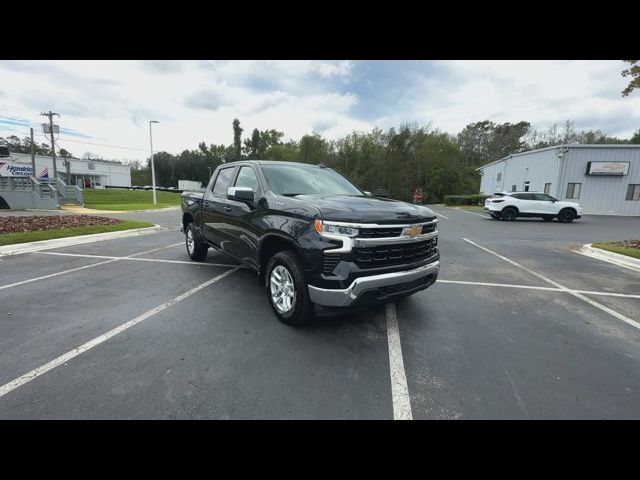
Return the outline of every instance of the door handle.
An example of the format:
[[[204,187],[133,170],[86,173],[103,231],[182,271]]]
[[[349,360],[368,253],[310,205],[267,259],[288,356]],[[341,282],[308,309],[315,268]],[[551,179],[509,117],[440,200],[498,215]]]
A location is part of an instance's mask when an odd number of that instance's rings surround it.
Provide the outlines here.
[[[227,212],[231,212],[232,211],[232,207],[230,206],[224,206],[224,210]]]

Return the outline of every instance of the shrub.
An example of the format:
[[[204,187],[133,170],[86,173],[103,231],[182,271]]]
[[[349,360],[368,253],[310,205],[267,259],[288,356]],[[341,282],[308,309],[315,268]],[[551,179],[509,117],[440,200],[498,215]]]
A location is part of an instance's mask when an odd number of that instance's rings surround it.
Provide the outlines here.
[[[446,205],[483,205],[485,200],[491,196],[489,195],[473,194],[471,195],[448,195],[444,197],[444,201]]]

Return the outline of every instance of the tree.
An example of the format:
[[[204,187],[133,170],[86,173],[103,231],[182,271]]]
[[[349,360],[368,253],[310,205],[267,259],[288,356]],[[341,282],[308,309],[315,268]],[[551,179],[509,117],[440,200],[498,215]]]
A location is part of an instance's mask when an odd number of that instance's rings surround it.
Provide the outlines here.
[[[249,159],[255,159],[260,158],[263,154],[265,149],[262,146],[262,140],[259,129],[255,128],[252,132],[252,135],[250,139],[245,139],[244,142],[245,147],[244,148],[245,156]]]
[[[635,131],[633,136],[629,141],[630,144],[640,144],[640,129],[636,130],[638,131]]]
[[[620,144],[629,143],[629,140],[608,136],[598,129],[576,132],[573,127],[574,122],[570,120],[566,120],[564,129],[560,130],[556,124],[552,125],[547,132],[540,134],[537,130],[533,130],[527,138],[527,150],[543,148],[560,145],[573,143],[584,144]]]
[[[241,160],[241,152],[242,142],[241,137],[243,129],[240,126],[240,121],[236,117],[233,121],[234,143],[233,142],[235,156],[234,160]]]
[[[625,60],[623,61],[629,63],[630,67],[622,71],[622,77],[631,77],[630,81],[626,88],[622,92],[622,96],[627,96],[631,94],[635,89],[640,89],[640,60]]]
[[[31,154],[31,142],[30,137],[24,137],[21,142],[19,137],[12,135],[5,138],[0,136],[0,145],[5,146],[9,149],[10,153],[16,153]],[[35,153],[38,155],[50,155],[51,153],[50,148],[48,144],[34,142],[35,146]]]
[[[311,135],[304,135],[299,142],[299,157],[298,161],[305,163],[318,164],[326,162],[329,152],[329,145],[327,141],[322,138],[320,134],[313,134]]]
[[[271,128],[270,130],[260,131],[260,144],[264,151],[259,153],[265,154],[268,149],[274,146],[282,144],[281,140],[284,136],[284,133]]]
[[[59,156],[62,158],[71,158],[73,157],[72,153],[63,148],[62,147],[59,151]]]
[[[465,165],[472,167],[478,167],[485,164],[525,150],[527,145],[525,139],[530,130],[531,126],[529,122],[522,121],[514,124],[509,123],[497,124],[485,119],[485,121],[469,124],[458,134],[458,143],[465,158]]]

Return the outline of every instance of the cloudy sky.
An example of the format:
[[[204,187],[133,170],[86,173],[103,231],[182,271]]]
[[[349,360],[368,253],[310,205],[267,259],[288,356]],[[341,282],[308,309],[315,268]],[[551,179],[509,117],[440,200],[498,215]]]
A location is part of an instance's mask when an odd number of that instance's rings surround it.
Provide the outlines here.
[[[501,123],[526,120],[541,130],[567,119],[575,120],[575,129],[599,129],[610,135],[628,138],[640,127],[640,93],[622,99],[620,92],[628,82],[619,74],[624,67],[623,61],[0,61],[0,135],[29,136],[29,127],[34,125],[38,141],[46,141],[40,126],[44,119],[39,112],[51,110],[61,113],[59,144],[79,157],[88,151],[109,159],[142,159],[149,155],[148,120],[157,120],[161,123],[154,126],[154,149],[176,153],[184,149],[195,149],[199,142],[232,144],[232,119],[238,117],[246,135],[253,129],[275,129],[285,132],[285,138],[298,139],[306,133],[317,132],[330,139],[338,138],[354,130],[369,130],[375,126],[385,129],[406,122],[418,122],[455,134],[469,123],[486,119]]]

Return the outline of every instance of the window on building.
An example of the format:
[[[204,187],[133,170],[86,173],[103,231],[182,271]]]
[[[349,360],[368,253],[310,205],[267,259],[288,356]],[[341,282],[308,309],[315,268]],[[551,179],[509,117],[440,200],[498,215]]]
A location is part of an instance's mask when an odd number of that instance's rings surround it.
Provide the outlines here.
[[[502,172],[498,172],[497,175],[497,181],[500,182],[502,178]]]
[[[627,192],[626,200],[640,200],[640,184],[629,184]]]
[[[566,194],[566,198],[569,199],[578,199],[580,198],[581,188],[581,183],[568,183],[567,191]]]
[[[233,177],[233,173],[236,169],[232,167],[233,168],[227,168],[220,170],[216,179],[215,183],[213,187],[213,193],[215,196],[226,197],[227,195],[227,191]]]
[[[513,192],[517,191],[517,185],[512,185],[512,189],[511,191]]]
[[[544,189],[544,193],[546,194],[550,194],[551,187],[551,183],[545,183]]]
[[[525,182],[524,183],[524,191],[527,192],[529,191],[530,183],[531,182],[527,181]]]

